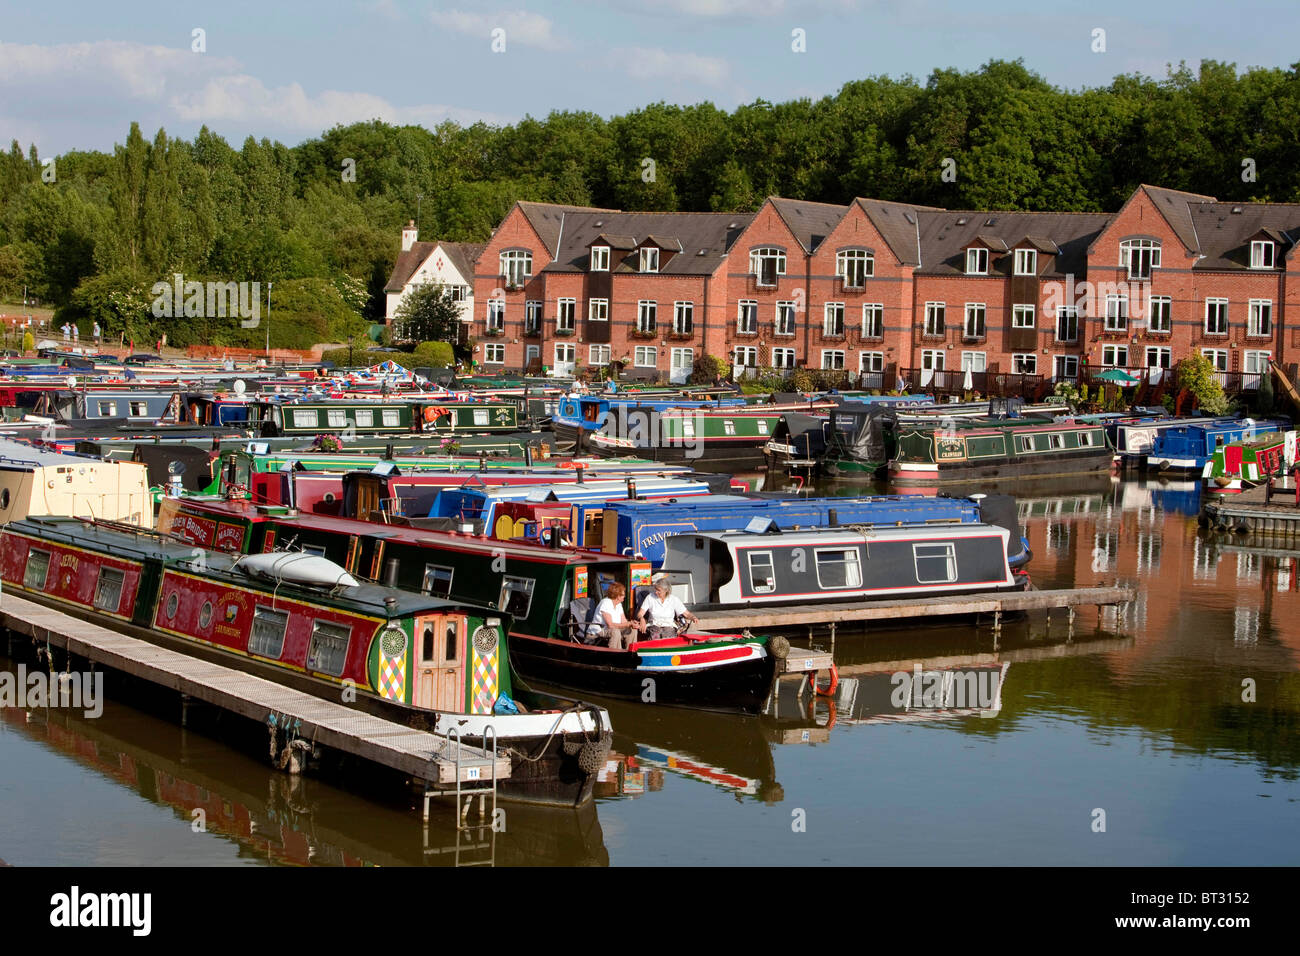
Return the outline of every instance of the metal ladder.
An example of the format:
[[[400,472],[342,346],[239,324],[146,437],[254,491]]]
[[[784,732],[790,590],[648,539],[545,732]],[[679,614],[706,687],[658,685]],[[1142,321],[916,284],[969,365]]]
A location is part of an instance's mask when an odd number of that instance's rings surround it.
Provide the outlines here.
[[[486,786],[478,776],[479,768],[466,768],[467,773],[462,773],[463,746],[460,731],[454,727],[448,729],[447,738],[455,763],[456,788],[454,792],[456,809],[456,829],[455,866],[494,866],[498,788],[497,765],[498,755],[497,736],[494,726],[489,725],[484,728],[482,751],[490,759],[490,771]],[[488,859],[462,860],[462,851],[488,849]],[[477,794],[478,798],[477,823],[468,823],[469,810]],[[480,780],[480,786],[466,787],[466,777]],[[490,813],[487,806],[489,794],[491,798]],[[487,836],[486,848],[483,844],[483,836]]]

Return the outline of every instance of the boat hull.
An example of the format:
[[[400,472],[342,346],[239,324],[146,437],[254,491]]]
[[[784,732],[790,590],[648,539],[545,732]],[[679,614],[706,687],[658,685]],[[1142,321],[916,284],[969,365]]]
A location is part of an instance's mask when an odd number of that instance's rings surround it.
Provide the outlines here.
[[[1113,454],[1084,457],[1037,458],[1022,460],[1003,460],[986,464],[966,462],[950,465],[939,465],[923,462],[914,463],[895,461],[889,462],[888,473],[891,482],[901,485],[968,481],[974,479],[1010,479],[1026,477],[1061,477],[1110,472],[1114,467]]]

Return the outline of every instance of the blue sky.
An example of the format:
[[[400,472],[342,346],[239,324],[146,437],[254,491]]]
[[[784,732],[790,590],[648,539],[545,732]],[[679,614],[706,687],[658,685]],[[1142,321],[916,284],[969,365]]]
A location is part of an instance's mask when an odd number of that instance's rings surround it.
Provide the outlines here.
[[[1104,84],[1117,74],[1136,72],[1163,77],[1167,63],[1216,59],[1248,66],[1286,67],[1295,61],[1295,0],[1249,0],[1229,6],[1207,0],[1097,0],[1092,5],[1003,0],[995,5],[924,0],[557,0],[553,2],[369,0],[104,3],[100,0],[63,0],[57,3],[9,4],[0,23],[0,139],[36,143],[44,156],[75,148],[109,148],[135,119],[149,135],[161,125],[174,135],[191,136],[204,122],[237,145],[249,134],[297,143],[333,125],[379,117],[391,122],[433,125],[443,120],[505,122],[558,109],[589,110],[607,116],[660,100],[685,104],[708,100],[728,109],[759,98],[775,101],[832,94],[846,81],[872,75],[925,77],[936,67],[971,69],[992,58],[1023,59],[1028,67],[1067,89]],[[792,52],[792,30],[805,30],[806,53]],[[1106,52],[1093,52],[1093,30],[1106,30]],[[205,30],[206,52],[192,52],[194,29]],[[492,51],[492,30],[504,29],[505,52]]]

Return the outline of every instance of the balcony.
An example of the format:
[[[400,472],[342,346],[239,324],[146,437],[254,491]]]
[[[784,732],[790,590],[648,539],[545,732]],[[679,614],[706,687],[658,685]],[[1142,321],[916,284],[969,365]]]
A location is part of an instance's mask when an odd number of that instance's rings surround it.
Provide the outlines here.
[[[554,334],[558,337],[570,337],[576,335],[576,329],[569,327],[557,327]]]
[[[630,334],[632,338],[647,340],[656,338],[658,334],[657,330],[652,327],[650,328],[637,328],[632,330]]]
[[[678,341],[685,341],[695,339],[695,334],[693,330],[679,330],[675,329],[666,336],[671,340]]]
[[[531,338],[541,337],[542,331],[540,325],[533,324],[531,325],[525,325],[522,333],[524,337]]]

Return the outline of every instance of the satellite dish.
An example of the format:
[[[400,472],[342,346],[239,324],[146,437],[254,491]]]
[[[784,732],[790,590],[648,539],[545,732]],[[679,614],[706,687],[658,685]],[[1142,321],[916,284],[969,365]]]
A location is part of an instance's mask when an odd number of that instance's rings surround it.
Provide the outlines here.
[[[238,395],[243,395],[246,390],[246,383],[241,379],[236,379],[233,384],[233,390]]]

